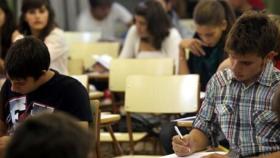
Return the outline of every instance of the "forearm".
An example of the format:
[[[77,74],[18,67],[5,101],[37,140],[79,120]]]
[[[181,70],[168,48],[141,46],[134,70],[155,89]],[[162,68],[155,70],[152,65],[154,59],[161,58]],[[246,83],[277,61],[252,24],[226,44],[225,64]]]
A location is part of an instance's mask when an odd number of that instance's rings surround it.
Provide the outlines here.
[[[189,134],[193,142],[195,142],[193,147],[193,151],[198,152],[196,151],[200,151],[206,149],[209,145],[209,141],[207,136],[201,131],[197,129],[193,129],[190,133],[191,134]]]
[[[276,151],[278,152],[275,152],[268,154],[261,155],[257,157],[254,158],[279,158],[280,156],[280,151]]]
[[[189,72],[190,72],[188,67],[186,58],[185,54],[185,50],[182,48],[180,48],[179,57],[179,70],[178,74],[189,74]]]

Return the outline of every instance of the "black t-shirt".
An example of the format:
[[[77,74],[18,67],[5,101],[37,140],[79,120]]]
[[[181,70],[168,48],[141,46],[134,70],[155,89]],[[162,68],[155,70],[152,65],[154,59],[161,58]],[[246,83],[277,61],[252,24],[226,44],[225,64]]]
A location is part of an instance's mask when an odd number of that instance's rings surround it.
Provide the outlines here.
[[[7,79],[1,90],[1,118],[8,126],[9,131],[13,133],[14,125],[18,122],[24,120],[27,116],[36,114],[36,113],[44,111],[51,112],[58,111],[62,111],[67,113],[73,116],[82,121],[92,122],[92,116],[90,108],[90,103],[88,93],[84,86],[78,81],[68,76],[62,75],[55,72],[55,75],[48,81],[32,92],[24,95],[17,93],[11,92],[11,82]]]
[[[203,92],[206,88],[207,83],[213,75],[216,72],[219,65],[227,56],[227,55],[224,50],[224,37],[221,37],[220,41],[213,47],[202,47],[206,54],[205,56],[199,56],[193,55],[191,52],[188,61],[187,61],[190,72],[190,73],[194,74],[198,74],[200,75],[200,79],[201,89]],[[195,38],[199,39],[199,37],[196,33],[194,37]]]

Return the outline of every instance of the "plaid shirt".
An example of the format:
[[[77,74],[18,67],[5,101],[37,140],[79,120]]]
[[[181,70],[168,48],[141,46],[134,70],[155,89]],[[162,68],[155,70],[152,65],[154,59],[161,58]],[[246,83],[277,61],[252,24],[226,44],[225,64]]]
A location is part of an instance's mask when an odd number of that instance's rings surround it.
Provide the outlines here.
[[[204,132],[209,138],[211,145],[216,146],[217,144],[217,136],[219,132],[222,132],[230,144],[231,151],[238,154],[242,157],[277,151],[280,151],[280,123],[277,122],[277,117],[275,113],[271,111],[272,98],[280,80],[280,72],[274,68],[272,63],[270,61],[264,69],[257,80],[257,81],[247,86],[233,78],[233,74],[231,70],[227,69],[217,73],[212,77],[207,86],[206,95],[205,99],[202,104],[202,106],[193,125],[196,128]]]

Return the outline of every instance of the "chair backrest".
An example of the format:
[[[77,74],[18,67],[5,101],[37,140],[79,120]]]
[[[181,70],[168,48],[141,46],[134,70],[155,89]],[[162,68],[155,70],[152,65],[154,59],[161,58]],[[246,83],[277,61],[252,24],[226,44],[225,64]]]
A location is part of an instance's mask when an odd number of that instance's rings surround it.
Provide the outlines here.
[[[70,45],[76,43],[88,43],[97,42],[101,37],[101,32],[78,32],[66,31],[65,33],[64,31],[64,36],[67,44]]]
[[[118,55],[120,44],[117,42],[96,42],[92,43],[74,43],[70,45],[69,46],[69,55],[70,59],[82,59],[84,63],[84,67],[87,68],[89,68],[95,61],[93,57],[93,55],[101,55],[106,54],[112,57],[112,58],[116,58]]]
[[[91,108],[92,114],[94,121],[93,120],[93,125],[91,126],[93,131],[93,138],[95,154],[96,154],[95,157],[99,158],[100,156],[100,124],[99,126],[100,118],[100,102],[97,100],[91,100]]]
[[[199,75],[189,75],[167,76],[151,76],[136,75],[127,77],[125,96],[125,109],[127,112],[150,113],[179,113],[196,112],[198,108],[199,102],[199,96],[200,92],[199,83]]]
[[[109,88],[111,91],[120,92],[124,92],[125,90],[125,85],[127,76],[132,75],[172,75],[173,73],[173,60],[170,58],[162,58],[158,59],[113,59],[111,62],[109,76]]]
[[[76,79],[88,90],[89,84],[89,80],[87,75],[72,75],[70,76]]]
[[[83,74],[84,70],[84,63],[82,59],[69,59],[67,64],[68,70],[69,75],[79,75]]]

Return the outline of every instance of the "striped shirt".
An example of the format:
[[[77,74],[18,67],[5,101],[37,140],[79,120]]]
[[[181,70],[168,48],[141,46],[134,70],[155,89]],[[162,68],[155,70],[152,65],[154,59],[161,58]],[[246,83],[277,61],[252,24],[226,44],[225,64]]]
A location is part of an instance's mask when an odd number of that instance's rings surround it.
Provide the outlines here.
[[[194,123],[194,128],[199,129],[207,135],[213,147],[217,145],[217,135],[221,131],[229,142],[231,150],[235,153],[238,153],[241,157],[255,155],[263,153],[275,152],[280,150],[280,123],[277,122],[277,117],[275,113],[271,111],[272,109],[272,98],[280,80],[280,71],[273,67],[272,62],[269,62],[264,69],[257,80],[248,86],[246,86],[241,82],[234,79],[232,71],[229,69],[224,70],[217,73],[212,77],[207,86],[206,95],[205,99]]]

